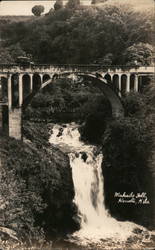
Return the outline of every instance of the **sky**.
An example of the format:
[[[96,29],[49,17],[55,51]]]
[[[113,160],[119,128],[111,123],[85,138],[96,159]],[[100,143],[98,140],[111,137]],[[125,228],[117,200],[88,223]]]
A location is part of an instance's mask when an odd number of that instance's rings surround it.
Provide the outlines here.
[[[45,13],[49,11],[53,6],[55,2],[55,0],[45,0],[41,1],[33,0],[34,1],[26,0],[27,1],[21,0],[23,1],[17,0],[9,0],[7,1],[1,0],[0,5],[0,15],[32,15],[32,14],[31,10],[34,5],[43,5],[45,9]],[[89,3],[90,1],[91,0],[84,1],[86,0],[82,0],[81,2],[85,2]]]
[[[45,13],[49,11],[50,8],[52,8],[55,2],[55,0],[44,0],[40,1],[36,0],[31,1],[31,0],[8,0],[0,0],[0,16],[9,15],[32,15],[32,14],[31,10],[34,5],[44,5],[45,11]],[[107,2],[111,3],[116,2],[122,3],[126,3],[133,4],[134,6],[137,10],[144,9],[153,8],[154,0],[110,0]],[[92,1],[90,0],[81,0],[81,3],[88,4]]]

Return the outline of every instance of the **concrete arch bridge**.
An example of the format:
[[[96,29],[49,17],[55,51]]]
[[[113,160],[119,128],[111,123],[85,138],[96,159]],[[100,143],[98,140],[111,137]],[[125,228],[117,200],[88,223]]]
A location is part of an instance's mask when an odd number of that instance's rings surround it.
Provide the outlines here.
[[[17,139],[21,139],[22,135],[21,133],[22,123],[22,107],[29,103],[36,93],[48,85],[48,84],[55,83],[57,78],[65,77],[71,77],[73,81],[81,78],[101,86],[104,94],[108,98],[112,108],[112,115],[117,118],[124,115],[124,113],[121,101],[121,96],[132,91],[138,92],[140,88],[147,79],[154,74],[154,70],[153,66],[147,67],[140,67],[132,68],[121,66],[115,66],[85,65],[34,65],[30,66],[18,65],[13,65],[0,65],[0,129],[1,133],[6,132],[8,135]]]

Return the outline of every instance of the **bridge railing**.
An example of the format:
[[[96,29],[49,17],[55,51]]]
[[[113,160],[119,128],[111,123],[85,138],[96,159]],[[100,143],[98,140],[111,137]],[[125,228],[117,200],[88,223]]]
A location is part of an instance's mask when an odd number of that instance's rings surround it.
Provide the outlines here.
[[[101,70],[107,71],[110,70],[115,71],[119,69],[126,71],[127,71],[134,68],[135,69],[137,69],[141,67],[145,67],[146,68],[151,66],[152,65],[148,66],[144,65],[145,66],[137,66],[133,65],[129,66],[123,65],[111,65],[93,64],[32,64],[28,65],[16,64],[0,64],[0,69],[1,71],[8,70],[8,71],[12,69],[12,68],[27,69],[33,69],[31,70],[39,69],[41,70],[46,69],[50,69],[55,68],[61,70],[69,70],[76,71],[89,72]]]

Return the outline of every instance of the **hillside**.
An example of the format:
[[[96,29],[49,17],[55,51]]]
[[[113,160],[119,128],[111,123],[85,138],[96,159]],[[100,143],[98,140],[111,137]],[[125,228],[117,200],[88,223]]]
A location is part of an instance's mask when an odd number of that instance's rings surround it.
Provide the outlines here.
[[[73,9],[67,8],[63,8],[58,11],[51,11],[48,15],[37,18],[34,17],[32,20],[20,23],[13,23],[10,25],[3,25],[1,35],[3,41],[7,41],[2,44],[3,48],[1,53],[1,59],[2,63],[14,62],[14,58],[27,54],[31,55],[33,61],[37,63],[49,63],[84,64],[91,64],[95,63],[110,64],[114,65],[119,64],[125,65],[123,64],[131,65],[137,60],[140,65],[148,63],[147,58],[151,57],[151,51],[152,49],[150,45],[152,38],[151,32],[152,28],[151,18],[149,14],[135,13],[131,8],[127,8],[118,5],[110,6],[105,5],[105,8],[81,7]],[[143,52],[143,56],[138,52],[142,50]]]
[[[103,0],[98,0],[98,2],[101,2],[101,3],[97,4],[100,5],[115,4],[122,4],[127,5],[125,4],[129,5],[128,4],[132,6],[134,9],[134,10],[138,11],[142,11],[151,10],[153,11],[153,7],[154,3],[153,0],[137,0],[139,1],[135,0],[109,0],[104,3],[102,3],[102,1]]]
[[[14,22],[23,22],[26,21],[24,22],[32,20],[34,17],[35,16],[21,16],[23,15],[19,16],[11,16],[8,15],[4,16],[0,16],[0,22],[4,23],[5,22],[9,23]]]

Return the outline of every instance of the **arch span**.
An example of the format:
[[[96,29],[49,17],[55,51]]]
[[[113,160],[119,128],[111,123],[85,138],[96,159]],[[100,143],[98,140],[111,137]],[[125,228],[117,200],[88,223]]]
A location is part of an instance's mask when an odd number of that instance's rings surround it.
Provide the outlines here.
[[[77,77],[81,77],[89,82],[92,82],[93,80],[93,84],[100,88],[101,90],[105,95],[109,101],[111,105],[112,111],[112,116],[115,118],[123,117],[124,115],[124,109],[120,98],[111,88],[105,81],[104,79],[100,77],[101,78],[96,77],[96,75],[85,73],[74,73]],[[53,77],[42,84],[38,90],[37,88],[35,92],[34,90],[28,97],[24,99],[22,107],[24,108],[30,103],[33,98],[40,90],[45,88],[47,85],[56,83],[56,79]],[[62,77],[71,75],[74,72],[70,72],[66,73],[60,73],[58,76],[58,78],[62,78]]]

